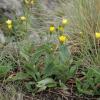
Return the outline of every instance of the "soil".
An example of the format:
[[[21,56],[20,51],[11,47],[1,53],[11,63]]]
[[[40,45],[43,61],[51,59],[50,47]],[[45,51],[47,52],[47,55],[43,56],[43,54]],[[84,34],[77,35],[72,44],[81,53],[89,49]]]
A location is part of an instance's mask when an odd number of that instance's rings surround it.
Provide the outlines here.
[[[100,96],[93,96],[95,97],[89,96],[84,95],[86,96],[80,96],[73,94],[72,95],[70,94],[66,91],[66,92],[60,89],[52,89],[54,90],[49,90],[41,92],[37,94],[33,97],[28,95],[29,96],[24,96],[24,100],[100,100]]]

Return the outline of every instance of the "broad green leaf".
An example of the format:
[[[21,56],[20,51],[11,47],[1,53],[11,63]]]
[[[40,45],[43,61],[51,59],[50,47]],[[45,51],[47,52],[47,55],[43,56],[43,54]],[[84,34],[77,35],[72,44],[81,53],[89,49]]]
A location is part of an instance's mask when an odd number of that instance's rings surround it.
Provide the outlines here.
[[[0,65],[0,75],[4,75],[8,73],[6,72],[9,72],[12,67],[13,66],[4,66]]]
[[[50,76],[53,74],[54,70],[54,61],[52,57],[50,57],[52,56],[48,54],[45,59],[45,67],[43,72],[45,76],[45,77]]]
[[[56,82],[51,78],[47,78],[42,80],[38,82],[37,83],[37,87],[47,86],[47,88],[49,84],[56,84]]]
[[[46,90],[47,86],[41,86],[40,88],[39,86],[38,92],[40,92],[44,90]]]
[[[26,85],[25,86],[29,92],[32,92],[33,90],[32,85],[34,85],[34,82],[28,82],[24,84]]]
[[[11,81],[22,80],[26,79],[30,77],[29,74],[22,72],[18,72],[15,76],[9,77],[8,77],[7,81]]]
[[[63,82],[59,81],[59,83],[60,87],[64,90],[67,90],[68,88]]]
[[[68,47],[64,45],[61,45],[60,47],[60,51],[59,52],[61,61],[65,63],[65,62],[69,62],[70,60],[70,56],[71,58],[70,52]]]
[[[29,61],[29,56],[27,55],[21,51],[20,50],[20,55],[27,61]]]
[[[73,66],[72,68],[71,66],[68,72],[70,74],[67,74],[71,77],[74,75],[77,69],[76,66]]]

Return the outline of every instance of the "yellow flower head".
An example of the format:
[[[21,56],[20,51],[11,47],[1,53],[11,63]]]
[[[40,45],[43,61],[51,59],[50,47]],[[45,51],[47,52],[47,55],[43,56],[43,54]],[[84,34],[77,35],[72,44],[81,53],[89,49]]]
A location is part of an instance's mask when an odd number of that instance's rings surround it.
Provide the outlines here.
[[[12,20],[9,20],[9,18],[6,22],[6,24],[11,25],[12,24]]]
[[[11,31],[12,27],[12,24],[9,24],[8,26],[8,30],[9,28]]]
[[[84,35],[83,32],[79,32],[79,35],[82,36]]]
[[[80,32],[78,33],[82,35],[84,33]]]
[[[68,41],[68,39],[66,36],[62,35],[58,37],[60,38],[59,39],[60,43],[64,43],[67,39]]]
[[[25,16],[21,16],[20,18],[23,22],[24,20],[25,22],[26,18]]]
[[[34,0],[25,0],[23,1],[27,4],[34,4]]]
[[[100,39],[100,32],[96,32],[95,35],[96,38],[99,39]]]
[[[29,4],[29,0],[25,0],[23,1],[27,4]]]
[[[51,31],[49,32],[54,32],[55,31],[55,27],[53,26],[54,25],[50,26],[49,30]]]
[[[69,22],[68,21],[67,19],[63,19],[62,22],[63,25],[65,25]]]
[[[34,4],[34,0],[30,0],[32,1],[29,3]]]

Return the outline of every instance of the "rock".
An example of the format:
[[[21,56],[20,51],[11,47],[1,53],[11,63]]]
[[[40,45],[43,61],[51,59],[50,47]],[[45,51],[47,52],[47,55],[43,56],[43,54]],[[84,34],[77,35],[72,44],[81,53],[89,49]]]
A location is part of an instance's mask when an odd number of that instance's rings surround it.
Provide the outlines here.
[[[10,11],[8,12],[14,11],[17,16],[20,16],[22,13],[22,4],[21,4],[23,0],[0,0],[0,9],[2,9],[6,12]]]
[[[5,37],[2,31],[0,29],[0,43],[3,43],[4,45],[5,41]]]

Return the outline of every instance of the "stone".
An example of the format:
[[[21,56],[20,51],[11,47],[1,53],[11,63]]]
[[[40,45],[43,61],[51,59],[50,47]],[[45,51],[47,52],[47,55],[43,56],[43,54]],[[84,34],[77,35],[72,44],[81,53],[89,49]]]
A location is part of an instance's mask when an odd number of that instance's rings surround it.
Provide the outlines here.
[[[5,41],[5,37],[1,29],[0,31],[0,43],[3,43],[4,45]]]
[[[3,10],[8,12],[9,10],[9,12],[14,11],[15,11],[16,15],[19,16],[22,14],[22,1],[24,0],[0,0],[0,9],[4,9]]]

